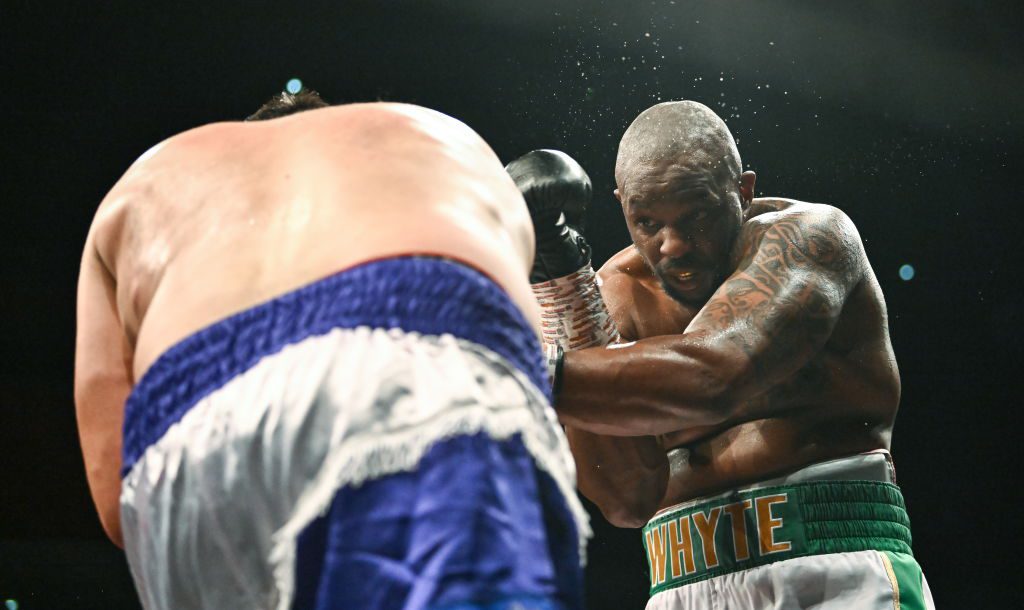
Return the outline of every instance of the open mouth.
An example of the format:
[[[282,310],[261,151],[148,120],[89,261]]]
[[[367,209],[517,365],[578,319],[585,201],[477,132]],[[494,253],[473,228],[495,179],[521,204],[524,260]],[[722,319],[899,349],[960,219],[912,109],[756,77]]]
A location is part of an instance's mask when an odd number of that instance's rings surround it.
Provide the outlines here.
[[[669,273],[665,274],[665,277],[670,278],[673,283],[685,290],[693,289],[699,287],[702,273],[695,269],[690,269],[686,270],[675,270]]]

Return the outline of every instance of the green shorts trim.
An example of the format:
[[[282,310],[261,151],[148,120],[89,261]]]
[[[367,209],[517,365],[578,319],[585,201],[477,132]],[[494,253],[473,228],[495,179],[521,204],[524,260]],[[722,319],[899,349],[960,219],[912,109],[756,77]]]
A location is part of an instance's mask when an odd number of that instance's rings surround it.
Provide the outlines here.
[[[888,574],[893,587],[895,610],[928,610],[930,607],[926,601],[923,573],[920,566],[912,555],[886,551],[881,553]]]
[[[871,481],[824,481],[775,486],[727,493],[710,500],[684,505],[658,515],[643,528],[643,539],[647,553],[652,595],[662,591],[725,574],[802,556],[870,550],[888,552],[898,581],[901,577],[903,555],[916,566],[912,556],[910,522],[900,489],[892,483]],[[920,583],[920,567],[916,579]]]

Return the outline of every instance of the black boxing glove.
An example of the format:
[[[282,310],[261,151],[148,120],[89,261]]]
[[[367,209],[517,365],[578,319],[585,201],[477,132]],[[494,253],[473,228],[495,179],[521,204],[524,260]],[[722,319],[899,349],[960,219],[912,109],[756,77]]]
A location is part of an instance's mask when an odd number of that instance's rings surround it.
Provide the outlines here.
[[[536,253],[530,276],[531,283],[540,283],[571,274],[586,266],[590,262],[591,250],[579,231],[566,222],[567,214],[581,218],[589,203],[592,193],[592,186],[588,175],[576,161],[561,151],[542,149],[532,151],[511,162],[505,167],[525,199],[534,227],[536,238]]]
[[[526,200],[536,234],[536,254],[530,276],[531,288],[541,308],[541,328],[543,345],[555,397],[560,390],[564,351],[609,345],[619,340],[619,333],[600,295],[597,277],[591,266],[591,249],[578,231],[566,222],[567,213],[581,218],[593,192],[590,179],[580,165],[564,153],[552,150],[535,150],[509,163],[506,168]]]

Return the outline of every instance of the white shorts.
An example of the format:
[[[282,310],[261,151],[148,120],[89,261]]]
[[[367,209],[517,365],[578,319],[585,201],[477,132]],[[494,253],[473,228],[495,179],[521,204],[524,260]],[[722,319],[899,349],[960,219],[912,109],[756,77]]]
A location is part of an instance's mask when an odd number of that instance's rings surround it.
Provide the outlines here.
[[[893,569],[893,555],[878,551],[858,551],[796,558],[728,574],[660,592],[648,601],[647,610],[719,609],[724,610],[791,610],[800,609],[831,610],[934,610],[934,604],[926,580],[917,567],[915,576],[911,567],[907,578],[901,581]],[[902,556],[898,560],[914,562],[913,557]]]
[[[481,274],[449,261],[416,258],[379,261],[331,277],[210,326],[170,349],[137,386],[127,405],[121,511],[126,553],[138,591],[146,609],[318,608],[431,609],[435,607],[573,609],[581,605],[581,554],[588,532],[585,513],[574,492],[574,464],[545,392],[544,368],[536,338],[503,293]]]

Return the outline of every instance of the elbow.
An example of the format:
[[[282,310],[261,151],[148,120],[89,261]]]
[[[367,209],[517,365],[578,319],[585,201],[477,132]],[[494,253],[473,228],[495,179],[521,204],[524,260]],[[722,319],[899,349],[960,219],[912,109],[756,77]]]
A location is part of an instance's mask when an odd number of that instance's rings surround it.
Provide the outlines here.
[[[100,514],[100,520],[104,531],[113,544],[123,550],[124,546],[123,534],[122,532],[119,512],[116,510],[104,512]]]
[[[741,402],[727,390],[707,398],[703,403],[703,416],[699,422],[702,427],[713,427],[725,425],[735,420],[738,406]]]
[[[619,505],[608,507],[600,507],[602,514],[607,521],[612,525],[619,528],[635,529],[642,528],[651,518],[656,512],[658,507],[656,503],[648,503],[644,504],[634,503],[630,505]]]
[[[666,462],[640,484],[635,480],[632,485],[621,485],[615,490],[604,489],[602,493],[587,496],[597,505],[605,519],[613,526],[621,528],[639,528],[644,526],[659,509],[667,488],[668,480],[668,462]]]
[[[120,508],[120,496],[121,488],[119,479],[109,476],[111,469],[100,469],[94,465],[87,472],[93,503],[102,528],[109,539],[117,546],[123,549],[124,547]]]

